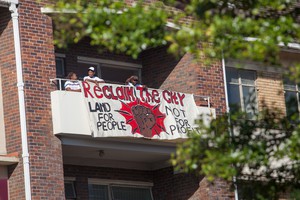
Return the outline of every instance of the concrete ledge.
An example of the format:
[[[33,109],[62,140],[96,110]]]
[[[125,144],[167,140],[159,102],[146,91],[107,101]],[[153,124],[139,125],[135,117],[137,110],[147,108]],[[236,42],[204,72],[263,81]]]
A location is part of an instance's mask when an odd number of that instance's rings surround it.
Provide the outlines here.
[[[0,165],[8,165],[17,164],[19,162],[19,158],[14,156],[0,155]]]

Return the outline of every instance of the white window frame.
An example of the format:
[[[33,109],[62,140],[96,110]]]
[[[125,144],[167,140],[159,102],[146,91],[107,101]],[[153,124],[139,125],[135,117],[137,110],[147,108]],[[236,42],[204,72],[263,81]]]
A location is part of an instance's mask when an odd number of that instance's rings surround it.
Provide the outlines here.
[[[258,110],[258,102],[257,85],[257,71],[253,70],[245,69],[238,69],[234,67],[226,66],[226,69],[231,68],[237,70],[238,74],[238,83],[233,83],[228,80],[226,84],[229,84],[225,87],[228,87],[228,85],[237,85],[239,88],[240,99],[241,105],[241,111],[245,112],[245,105],[243,93],[243,86],[255,87],[254,88],[254,89],[256,97],[256,106]],[[243,70],[247,71],[251,71],[255,72],[254,83],[254,85],[248,84],[246,84],[242,83],[242,80],[240,72],[241,71]],[[258,111],[257,109],[256,111]]]
[[[108,67],[120,69],[127,69],[138,70],[139,81],[140,79],[142,82],[141,70],[142,72],[142,65],[140,64],[133,63],[127,62],[117,61],[105,59],[94,58],[82,56],[77,56],[77,61],[78,63],[89,64],[96,66],[97,66],[97,75],[101,78],[102,78],[101,69],[101,65],[105,65],[105,67]]]
[[[150,191],[151,199],[153,200],[152,188],[154,184],[151,182],[130,181],[120,180],[102,179],[90,178],[88,178],[88,185],[92,184],[95,185],[101,185],[108,186],[108,196],[109,200],[113,200],[112,188],[110,187],[117,186],[123,187],[142,188],[149,189]]]

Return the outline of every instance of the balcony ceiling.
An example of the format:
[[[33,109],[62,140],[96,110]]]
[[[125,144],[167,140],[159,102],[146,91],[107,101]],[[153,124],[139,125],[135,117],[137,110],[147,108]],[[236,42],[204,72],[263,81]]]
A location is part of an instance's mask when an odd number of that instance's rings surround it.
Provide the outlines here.
[[[114,139],[106,138],[101,138],[96,140],[93,138],[67,138],[62,138],[62,144],[64,164],[79,165],[87,166],[119,168],[145,170],[153,170],[170,166],[169,160],[171,153],[175,152],[175,148],[176,144],[141,139],[123,138],[112,138]]]

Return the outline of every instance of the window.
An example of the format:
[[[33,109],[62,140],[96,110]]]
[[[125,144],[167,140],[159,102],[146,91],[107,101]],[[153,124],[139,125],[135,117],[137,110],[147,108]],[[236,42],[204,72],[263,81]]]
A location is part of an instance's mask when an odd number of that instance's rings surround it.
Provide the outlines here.
[[[61,54],[56,54],[56,59],[55,57],[56,65],[56,77],[59,78],[64,78],[65,76],[65,55]]]
[[[153,200],[151,189],[152,184],[150,183],[130,182],[124,181],[102,180],[97,180],[93,179],[95,180],[89,180],[89,200]]]
[[[102,59],[90,58],[78,56],[79,70],[79,74],[77,75],[81,78],[82,78],[87,75],[87,71],[90,66],[94,66],[96,69],[97,76],[105,80],[105,82],[109,83],[124,84],[127,78],[128,78],[133,75],[134,75],[138,76],[141,81],[141,72],[142,66],[138,64],[109,60]]]
[[[66,200],[72,200],[76,199],[76,193],[74,184],[75,180],[74,178],[74,180],[72,179],[64,178],[66,179],[64,183],[65,191],[65,196]]]
[[[256,73],[255,71],[247,70],[243,70],[227,67],[226,70],[227,90],[228,94],[228,98],[230,110],[231,112],[235,112],[241,110],[247,113],[249,119],[253,119],[254,115],[257,111],[257,100],[255,80],[256,80]]]
[[[100,66],[101,72],[101,77],[109,82],[114,83],[119,83],[124,84],[127,78],[128,78],[133,75],[135,75],[139,77],[140,79],[139,72],[140,71],[139,69],[131,68],[126,68],[114,65],[101,64]]]
[[[287,117],[290,117],[296,114],[297,115],[299,116],[300,110],[300,84],[297,84],[292,82],[288,80],[284,80],[284,90],[286,109],[286,113]]]

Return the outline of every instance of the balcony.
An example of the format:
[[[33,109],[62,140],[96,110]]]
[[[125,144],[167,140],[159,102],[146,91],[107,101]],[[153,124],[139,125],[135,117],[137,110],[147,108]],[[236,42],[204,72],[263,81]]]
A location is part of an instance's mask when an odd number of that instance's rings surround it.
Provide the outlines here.
[[[56,79],[58,86],[58,90],[52,92],[51,96],[53,123],[54,134],[65,135],[78,135],[98,137],[115,137],[119,138],[126,137],[132,137],[162,140],[172,140],[182,138],[186,138],[188,130],[196,130],[196,126],[193,121],[202,114],[207,122],[213,117],[215,117],[215,109],[209,107],[209,97],[195,96],[201,98],[207,102],[207,106],[197,106],[193,95],[164,90],[159,90],[147,88],[146,90],[122,85],[110,84],[100,84],[99,87],[92,83],[82,82],[82,92],[73,92],[62,90],[63,79]]]
[[[194,100],[194,96],[189,94],[177,93],[173,91],[151,89],[149,88],[145,91],[122,85],[110,84],[99,84],[99,88],[95,85],[82,82],[82,92],[72,92],[63,90],[63,79],[55,79],[54,81],[58,87],[58,90],[52,92],[51,97],[53,124],[53,133],[60,138],[62,145],[64,164],[93,166],[145,170],[153,170],[169,166],[170,154],[175,152],[176,144],[187,138],[187,129],[192,129],[196,128],[192,122],[201,114],[205,117],[205,121],[208,122],[215,116],[215,109],[209,107],[209,97],[195,96],[196,102],[204,106],[197,106]],[[141,98],[141,92],[145,92],[144,93]]]

